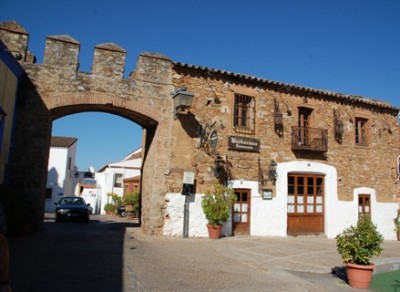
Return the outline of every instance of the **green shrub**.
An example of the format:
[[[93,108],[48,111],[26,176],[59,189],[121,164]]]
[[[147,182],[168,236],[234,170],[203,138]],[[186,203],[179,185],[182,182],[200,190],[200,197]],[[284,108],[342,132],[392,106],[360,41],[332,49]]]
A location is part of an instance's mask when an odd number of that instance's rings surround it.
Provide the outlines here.
[[[108,195],[112,200],[114,204],[114,205],[119,206],[121,205],[123,200],[122,199],[118,194],[112,193],[107,193],[107,197]]]
[[[116,211],[116,207],[115,205],[111,203],[108,203],[104,205],[104,209],[106,212],[109,211],[114,212]]]
[[[208,223],[214,226],[219,225],[227,221],[229,217],[230,212],[234,203],[236,202],[237,198],[233,189],[220,184],[216,184],[213,191],[207,191],[204,196],[201,204],[204,213],[208,221]]]
[[[372,222],[370,216],[364,216],[359,219],[356,227],[352,226],[346,229],[336,237],[336,241],[337,251],[345,262],[353,264],[366,265],[370,264],[370,261],[373,256],[379,256],[382,251],[383,236],[377,231],[376,226]]]

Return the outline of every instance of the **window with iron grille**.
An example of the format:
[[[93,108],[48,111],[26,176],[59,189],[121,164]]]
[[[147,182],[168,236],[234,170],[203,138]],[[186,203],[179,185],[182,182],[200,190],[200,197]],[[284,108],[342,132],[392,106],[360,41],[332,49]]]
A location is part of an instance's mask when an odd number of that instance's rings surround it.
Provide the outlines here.
[[[255,102],[254,97],[252,97],[240,94],[235,94],[234,113],[234,118],[233,122],[234,130],[239,133],[254,134],[255,130]]]
[[[369,120],[362,118],[356,118],[355,121],[355,144],[360,145],[368,145],[367,134],[367,121]]]

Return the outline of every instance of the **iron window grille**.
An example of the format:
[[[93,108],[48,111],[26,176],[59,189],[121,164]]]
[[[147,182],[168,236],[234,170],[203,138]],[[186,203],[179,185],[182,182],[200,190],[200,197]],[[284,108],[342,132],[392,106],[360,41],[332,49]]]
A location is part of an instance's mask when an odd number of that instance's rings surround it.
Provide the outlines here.
[[[254,97],[249,96],[240,94],[235,94],[234,113],[234,117],[233,124],[235,132],[249,134],[255,134],[255,101]]]

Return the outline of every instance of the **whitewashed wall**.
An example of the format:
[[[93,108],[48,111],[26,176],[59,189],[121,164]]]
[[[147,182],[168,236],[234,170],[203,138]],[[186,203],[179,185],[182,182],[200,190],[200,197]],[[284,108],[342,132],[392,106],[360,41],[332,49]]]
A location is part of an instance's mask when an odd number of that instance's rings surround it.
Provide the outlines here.
[[[75,185],[76,187],[76,182],[71,173],[75,164],[76,156],[76,143],[75,143],[68,148],[64,147],[51,147],[49,153],[48,171],[46,187],[52,189],[52,199],[45,199],[45,212],[52,212],[56,209],[54,203],[59,201],[60,197],[63,195],[65,196],[74,195]],[[71,159],[71,169],[68,169],[68,164],[69,156]]]
[[[386,240],[396,240],[393,221],[397,214],[398,203],[377,203],[375,189],[363,187],[353,190],[353,201],[339,201],[337,189],[337,173],[335,168],[330,165],[308,161],[294,161],[279,164],[277,169],[278,177],[275,190],[272,199],[263,199],[258,189],[258,182],[241,180],[230,181],[229,186],[235,189],[249,189],[251,193],[251,205],[250,236],[287,236],[287,177],[289,172],[321,174],[325,176],[325,233],[328,238],[334,238],[346,228],[357,223],[358,215],[358,194],[371,194],[372,220]],[[183,221],[185,197],[181,194],[169,193],[166,196],[164,235],[175,236],[183,236]],[[196,237],[208,236],[206,227],[207,221],[201,207],[202,194],[190,195],[189,214],[189,237]],[[224,225],[223,236],[230,236],[232,228],[231,219]]]
[[[167,193],[166,198],[166,204],[163,234],[169,236],[183,236],[185,196],[179,193]],[[195,195],[188,196],[189,206],[189,222],[188,224],[189,228],[188,237],[208,237],[207,220],[201,206],[201,202],[204,194],[197,194]],[[231,216],[223,226],[221,236],[231,236],[232,230]]]
[[[140,175],[140,170],[136,169],[130,169],[120,167],[122,168],[107,168],[104,172],[95,172],[95,178],[97,182],[97,188],[100,193],[101,198],[100,209],[101,214],[105,214],[104,207],[105,204],[111,201],[107,195],[107,193],[115,193],[122,198],[124,189],[122,185],[122,187],[114,187],[114,175],[117,173],[122,174],[124,179],[125,178]]]

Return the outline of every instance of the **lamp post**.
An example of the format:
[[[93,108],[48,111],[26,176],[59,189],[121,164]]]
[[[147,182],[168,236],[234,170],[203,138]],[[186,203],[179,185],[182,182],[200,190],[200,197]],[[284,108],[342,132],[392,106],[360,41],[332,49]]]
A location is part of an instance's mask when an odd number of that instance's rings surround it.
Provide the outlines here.
[[[181,88],[183,89],[178,89],[173,95],[174,107],[173,109],[174,119],[177,119],[179,115],[182,111],[189,110],[191,106],[194,96],[194,94],[187,91],[186,88]]]

